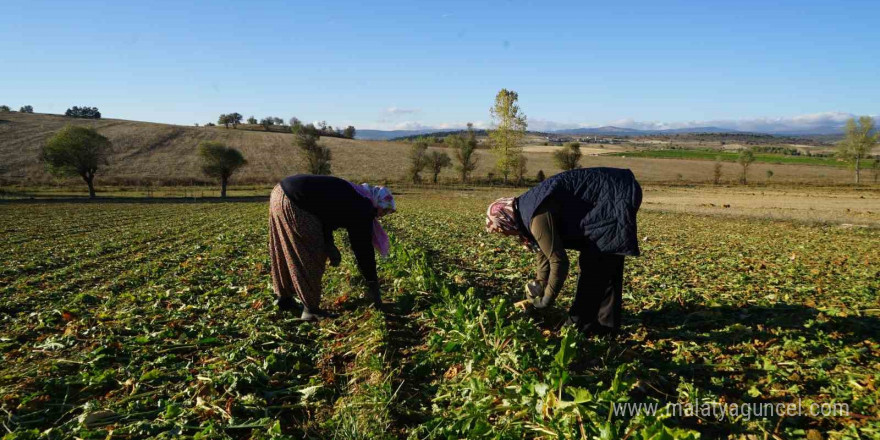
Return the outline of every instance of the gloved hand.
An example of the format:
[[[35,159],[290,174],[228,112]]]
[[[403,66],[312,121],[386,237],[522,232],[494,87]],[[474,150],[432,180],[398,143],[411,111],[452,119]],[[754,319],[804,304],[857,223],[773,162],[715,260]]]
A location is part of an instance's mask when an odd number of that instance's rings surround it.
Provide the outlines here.
[[[541,297],[545,288],[543,283],[540,281],[534,280],[527,283],[525,288],[526,294],[526,298],[530,300],[535,299],[533,298]]]
[[[329,260],[331,266],[336,267],[341,263],[341,254],[337,247],[330,245],[326,250]]]
[[[532,299],[532,305],[537,309],[543,309],[549,307],[553,305],[555,301],[555,296],[547,294],[540,297],[536,297]]]

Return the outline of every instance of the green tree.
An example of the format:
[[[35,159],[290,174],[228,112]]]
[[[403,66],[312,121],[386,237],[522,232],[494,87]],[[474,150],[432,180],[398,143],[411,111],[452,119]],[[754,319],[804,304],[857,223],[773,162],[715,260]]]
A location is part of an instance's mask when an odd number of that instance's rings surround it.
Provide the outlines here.
[[[0,105],[0,113],[10,112],[11,110],[9,106],[5,105]]]
[[[260,125],[262,125],[264,129],[264,130],[268,131],[270,126],[275,125],[275,118],[270,116],[271,117],[266,117],[261,119],[260,121]]]
[[[243,117],[242,115],[236,112],[227,115],[229,121],[233,126],[233,128],[237,128],[237,125],[241,124]]]
[[[231,121],[230,115],[226,114],[221,114],[218,118],[218,124],[223,124],[227,130]]]
[[[508,183],[508,177],[514,170],[517,161],[522,151],[520,144],[525,135],[527,126],[527,117],[522,113],[518,103],[518,93],[504,89],[497,93],[494,105],[489,109],[495,129],[488,131],[492,149],[496,157],[496,168],[504,176],[504,182]]]
[[[512,167],[513,173],[516,180],[517,185],[522,185],[524,182],[526,173],[528,172],[527,167],[527,158],[524,154],[519,154],[514,160]]]
[[[77,118],[96,119],[100,119],[102,115],[101,114],[97,107],[88,107],[84,106],[82,107],[74,106],[66,110],[65,116]]]
[[[861,161],[866,158],[877,143],[879,134],[874,128],[874,119],[869,116],[863,116],[858,119],[852,118],[847,121],[845,129],[845,138],[837,144],[837,152],[838,156],[848,161],[852,162],[855,170],[855,184],[860,184]]]
[[[455,168],[460,174],[461,182],[466,183],[471,173],[477,169],[478,157],[475,153],[478,145],[472,123],[467,123],[467,131],[464,135],[458,134],[450,135],[445,138],[444,142],[449,148],[453,149],[455,157],[458,163]]]
[[[542,182],[547,179],[544,173],[543,170],[539,170],[537,174],[536,175],[536,179],[538,182]]]
[[[247,123],[250,125],[257,125],[258,123],[257,119],[253,116],[251,116],[247,119]]]
[[[45,163],[52,174],[63,176],[79,175],[87,184],[90,198],[95,198],[94,178],[99,166],[107,164],[107,156],[112,145],[108,139],[98,133],[97,129],[68,125],[50,138],[42,148],[40,158]]]
[[[554,160],[559,168],[564,171],[567,171],[580,168],[579,162],[582,156],[580,149],[580,144],[577,142],[567,144],[560,150],[554,152]]]
[[[409,156],[410,162],[410,167],[408,171],[409,176],[413,183],[421,183],[421,176],[420,174],[428,164],[427,155],[427,150],[429,143],[426,138],[418,138],[413,143],[411,147]]]
[[[33,113],[34,111],[32,106],[30,105],[21,106],[19,112],[24,113]]]
[[[332,155],[329,148],[318,144],[319,136],[313,133],[300,132],[294,136],[294,146],[300,151],[301,161],[309,174],[322,175],[331,175],[331,165]]]
[[[429,169],[431,170],[433,177],[432,181],[436,184],[438,181],[438,177],[444,167],[445,168],[451,166],[451,160],[447,153],[443,152],[434,151],[426,156]]]
[[[742,150],[739,155],[737,161],[742,167],[742,172],[740,178],[740,184],[747,184],[747,171],[749,166],[754,162],[755,158],[753,150],[751,148],[747,148]]]
[[[872,168],[873,174],[873,179],[874,183],[878,183],[878,177],[880,177],[880,156],[873,158]]]
[[[349,139],[354,139],[356,134],[356,130],[354,126],[348,125],[342,132],[342,136]]]
[[[247,162],[241,152],[234,148],[225,146],[223,143],[216,141],[204,141],[199,144],[198,153],[202,161],[202,170],[205,175],[212,177],[219,178],[221,183],[221,197],[225,198],[229,178],[237,170],[247,164]]]
[[[296,117],[292,117],[289,122],[291,131],[294,135],[296,135],[304,131],[304,126],[301,121],[297,118]]]

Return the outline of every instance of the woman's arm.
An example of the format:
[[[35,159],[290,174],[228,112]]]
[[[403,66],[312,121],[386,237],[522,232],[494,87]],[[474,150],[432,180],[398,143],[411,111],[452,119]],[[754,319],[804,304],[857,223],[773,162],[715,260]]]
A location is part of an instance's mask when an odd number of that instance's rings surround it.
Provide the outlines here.
[[[372,242],[372,220],[356,226],[348,228],[349,236],[349,240],[358,265],[359,271],[366,280],[371,298],[376,306],[381,305],[381,299],[377,274],[375,254]]]
[[[540,247],[543,258],[538,258],[539,269],[538,280],[546,280],[543,296],[532,300],[533,305],[537,308],[544,308],[552,305],[562,288],[569,271],[569,261],[555,221],[556,213],[552,206],[548,208],[540,208],[532,220],[530,227],[530,231]]]
[[[332,229],[325,226],[323,227],[324,239],[324,249],[329,259],[331,266],[338,266],[341,262],[341,254],[335,243],[334,237]]]

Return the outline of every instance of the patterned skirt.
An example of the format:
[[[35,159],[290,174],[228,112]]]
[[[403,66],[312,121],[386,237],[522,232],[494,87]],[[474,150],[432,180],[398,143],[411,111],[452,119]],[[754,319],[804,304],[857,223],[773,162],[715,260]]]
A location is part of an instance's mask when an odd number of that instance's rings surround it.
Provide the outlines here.
[[[296,296],[309,310],[319,310],[322,291],[321,283],[327,260],[322,224],[316,216],[296,206],[288,199],[280,185],[276,185],[270,196],[269,219],[269,250],[271,261],[271,274],[274,292],[279,298]]]

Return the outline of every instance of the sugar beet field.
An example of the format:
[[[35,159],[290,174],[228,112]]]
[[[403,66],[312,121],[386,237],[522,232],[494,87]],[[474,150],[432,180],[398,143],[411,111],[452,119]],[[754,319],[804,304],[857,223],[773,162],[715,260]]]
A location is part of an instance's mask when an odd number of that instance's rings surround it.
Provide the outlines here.
[[[295,314],[275,311],[268,272],[266,202],[0,204],[3,264],[0,279],[0,433],[11,439],[36,438],[561,438],[642,439],[744,437],[751,438],[877,438],[880,434],[880,302],[880,235],[877,230],[654,212],[639,214],[643,257],[627,260],[623,333],[618,339],[590,338],[558,329],[576,286],[572,276],[554,312],[542,314],[517,310],[523,284],[533,276],[533,257],[511,240],[481,231],[488,194],[446,193],[401,194],[398,213],[383,219],[393,239],[392,254],[379,265],[385,299],[392,303],[385,315],[368,308],[351,252],[325,276],[325,304],[340,316],[316,325],[298,322]],[[847,415],[671,414],[666,403],[798,403],[806,410],[813,404],[847,404]],[[618,403],[659,403],[657,413],[621,414]]]

